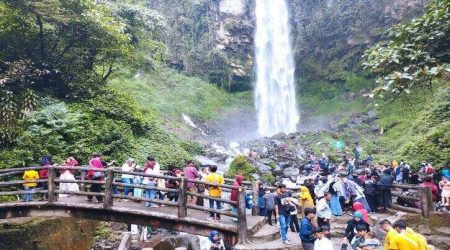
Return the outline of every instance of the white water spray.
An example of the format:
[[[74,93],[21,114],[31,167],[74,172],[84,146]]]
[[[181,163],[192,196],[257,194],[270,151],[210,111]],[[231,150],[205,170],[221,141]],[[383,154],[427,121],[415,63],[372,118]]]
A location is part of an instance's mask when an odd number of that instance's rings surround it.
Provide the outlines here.
[[[258,117],[258,133],[264,136],[271,136],[279,132],[290,133],[295,132],[299,118],[296,101],[294,81],[294,73],[295,69],[289,36],[289,27],[288,8],[285,0],[256,0],[256,25],[255,43],[256,51],[255,55],[256,59],[256,69],[257,79],[255,91],[255,105]]]

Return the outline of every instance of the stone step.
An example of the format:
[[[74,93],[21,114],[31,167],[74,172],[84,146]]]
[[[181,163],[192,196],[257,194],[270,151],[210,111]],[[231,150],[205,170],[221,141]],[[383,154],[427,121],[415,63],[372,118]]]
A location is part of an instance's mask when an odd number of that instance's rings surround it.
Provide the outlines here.
[[[439,235],[450,236],[450,227],[439,227],[441,228],[437,228],[436,227],[435,232],[436,230]]]
[[[235,246],[235,250],[295,250],[302,249],[300,239],[297,233],[288,232],[288,238],[292,243],[291,245],[287,245],[283,243],[281,239],[276,239],[268,242],[256,243],[249,243]]]
[[[250,241],[254,243],[258,243],[267,242],[273,241],[277,239],[280,239],[281,235],[280,234],[279,228],[266,224],[257,232],[251,236]]]
[[[265,217],[256,216],[249,217],[247,217],[247,227],[248,233],[250,236],[255,234],[265,225],[266,225]]]

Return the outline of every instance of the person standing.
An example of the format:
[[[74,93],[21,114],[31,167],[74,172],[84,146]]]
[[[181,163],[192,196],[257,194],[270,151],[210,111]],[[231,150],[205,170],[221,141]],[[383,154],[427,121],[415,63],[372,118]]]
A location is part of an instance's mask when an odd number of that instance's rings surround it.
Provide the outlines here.
[[[391,203],[391,192],[392,184],[394,180],[394,178],[391,174],[391,170],[387,169],[383,171],[383,175],[382,175],[377,183],[377,187],[379,191],[380,195],[379,197],[380,199],[379,204],[382,205],[383,209],[386,210],[390,207]]]
[[[183,170],[184,175],[187,179],[188,180],[187,185],[188,191],[192,193],[197,193],[197,187],[195,183],[188,181],[190,180],[194,180],[198,178],[200,176],[196,167],[194,161],[190,160],[188,161],[187,161],[184,169]],[[197,196],[191,195],[189,195],[187,200],[188,204],[195,205],[197,200]]]
[[[143,185],[147,186],[149,188],[144,191],[145,193],[145,198],[152,199],[156,199],[156,190],[157,178],[148,176],[145,176],[142,181]],[[156,166],[157,164],[155,158],[151,156],[147,156],[147,162],[144,168],[143,172],[146,174],[158,175],[160,174],[159,169],[160,168]],[[148,207],[158,207],[158,205],[150,202],[149,201],[145,201],[145,206]]]
[[[275,194],[270,192],[270,190],[266,190],[266,194],[263,197],[264,201],[264,205],[266,209],[267,215],[267,217],[269,225],[272,225],[272,215],[274,215],[275,222],[275,224],[277,220],[277,216],[275,212]]]
[[[86,178],[86,179],[96,181],[100,181],[104,180],[104,172],[102,171],[97,171],[104,169],[101,158],[102,157],[98,154],[94,154],[89,162],[89,167],[90,165],[91,170],[87,171]],[[102,192],[102,184],[94,183],[91,186],[90,191],[98,193]],[[97,195],[96,194],[96,199],[98,203],[104,202],[103,201],[103,196]],[[87,201],[92,201],[93,197],[91,196],[87,196]]]
[[[371,209],[371,211],[373,214],[376,210],[376,188],[377,190],[376,184],[378,176],[377,174],[372,174],[364,183],[364,194],[369,205]]]
[[[72,157],[68,157],[70,158],[66,159],[64,167],[68,167],[61,170],[60,180],[64,180],[75,181],[74,172],[73,170],[67,168],[69,168],[78,165],[78,162]],[[78,192],[80,191],[79,187],[77,183],[73,183],[61,182],[59,186],[59,190],[61,191],[72,192]],[[67,197],[71,195],[61,193],[60,192],[59,197]]]
[[[213,165],[209,166],[210,174],[207,176],[206,181],[212,184],[217,184],[222,185],[224,184],[224,180],[223,176],[216,173],[217,169],[217,166]],[[222,189],[221,187],[213,186],[209,186],[209,195],[213,198],[221,198],[222,194]],[[214,204],[216,204],[216,208],[217,210],[221,210],[222,209],[222,205],[220,201],[209,199],[209,204],[211,209],[214,209]],[[219,213],[210,212],[210,215],[209,220],[213,220],[220,221],[221,217]]]
[[[289,197],[286,193],[286,186],[283,184],[279,184],[278,187],[279,193],[275,198],[275,213],[279,220],[281,234],[282,240],[284,244],[289,245],[291,244],[291,242],[287,237],[288,229],[290,222],[290,213],[291,209],[290,208],[290,204],[288,200]]]
[[[331,209],[329,205],[329,201],[331,200],[331,194],[327,192],[325,194],[324,192],[324,197],[318,201],[317,205],[317,209],[318,225],[320,227],[326,226],[330,228],[331,228],[330,223],[332,213]]]
[[[241,188],[244,178],[244,176],[240,175],[236,175],[235,180],[233,184],[234,187],[237,187],[235,188],[233,188],[231,192],[231,198],[230,196],[231,201],[238,202],[239,188],[240,186]],[[237,205],[233,205],[232,207],[232,211],[235,215],[238,212]],[[235,222],[236,222],[239,220],[235,217],[234,216],[232,220]]]
[[[304,214],[305,209],[308,208],[314,208],[314,202],[309,190],[306,186],[300,186],[300,198],[299,196],[300,205],[302,208],[302,214]]]
[[[314,232],[314,227],[312,223],[313,218],[315,217],[316,213],[314,208],[305,208],[304,212],[304,216],[301,221],[300,235],[301,243],[302,241],[302,246],[304,250],[314,250],[314,243],[315,239]]]
[[[293,198],[292,196],[292,192],[288,192],[288,200],[290,204],[289,204],[292,208],[290,212],[290,221],[289,225],[292,232],[300,233],[300,228],[298,220],[298,212],[297,208],[299,205],[298,200]]]
[[[33,181],[40,179],[39,178],[39,173],[35,170],[26,170],[23,175],[22,179],[26,181],[27,182],[23,184],[24,188],[24,191],[29,192],[31,192],[23,195],[23,201],[25,202],[29,202],[33,200],[33,192],[37,185],[37,183]]]
[[[267,216],[267,211],[264,203],[264,199],[265,191],[263,183],[259,183],[258,190],[258,200],[259,216],[263,216],[263,217]]]
[[[165,187],[169,189],[178,189],[180,184],[178,181],[174,180],[167,180],[165,183]],[[173,165],[168,165],[167,168],[168,170],[165,175],[173,177],[177,177],[177,167]],[[166,194],[169,200],[170,201],[177,202],[178,200],[178,193],[174,192],[167,192],[167,194]]]
[[[121,170],[124,171],[128,172],[132,172],[135,170],[136,164],[134,160],[135,159],[130,158],[125,161],[126,162],[122,165]],[[130,185],[134,183],[133,180],[133,175],[124,173],[121,175],[121,179],[123,184],[128,184]],[[133,188],[126,186],[124,186],[124,196],[128,196],[128,195],[133,189]]]
[[[443,179],[439,182],[439,186],[442,191],[441,196],[441,204],[445,206],[446,206],[450,205],[450,182],[447,177],[448,176],[443,175],[442,178]]]
[[[332,241],[326,237],[324,228],[320,227],[316,227],[314,231],[316,240],[314,242],[314,250],[334,250],[334,247]]]

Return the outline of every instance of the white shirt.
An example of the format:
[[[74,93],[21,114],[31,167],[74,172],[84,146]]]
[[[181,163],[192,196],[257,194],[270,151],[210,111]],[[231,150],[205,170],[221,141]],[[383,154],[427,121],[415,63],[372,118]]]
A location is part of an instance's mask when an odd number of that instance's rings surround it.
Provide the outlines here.
[[[156,164],[153,169],[149,168],[145,171],[145,174],[150,174],[159,175],[160,173],[159,166],[159,164],[157,169]],[[153,182],[157,183],[156,182],[155,178],[151,177],[145,177],[144,176],[142,184],[143,183],[144,184],[150,184],[148,183]]]
[[[314,243],[314,250],[334,250],[334,247],[332,241],[325,237],[322,237],[322,239],[316,239]]]
[[[331,209],[330,208],[328,204],[326,199],[324,198],[321,198],[317,204],[317,217],[321,218],[330,219],[331,219],[332,215]]]
[[[121,170],[123,171],[127,171],[131,172],[134,171],[134,167],[136,166],[131,166],[127,163],[126,163],[122,165]],[[128,174],[122,174],[121,178],[132,178],[135,176]]]

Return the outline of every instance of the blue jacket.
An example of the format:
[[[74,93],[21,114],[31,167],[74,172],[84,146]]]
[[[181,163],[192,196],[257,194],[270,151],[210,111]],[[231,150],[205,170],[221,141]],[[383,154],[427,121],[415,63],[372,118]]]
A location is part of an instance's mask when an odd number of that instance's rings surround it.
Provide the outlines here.
[[[314,227],[311,222],[308,218],[304,217],[301,221],[300,236],[302,242],[307,243],[313,243],[315,240],[313,232],[314,231]]]

